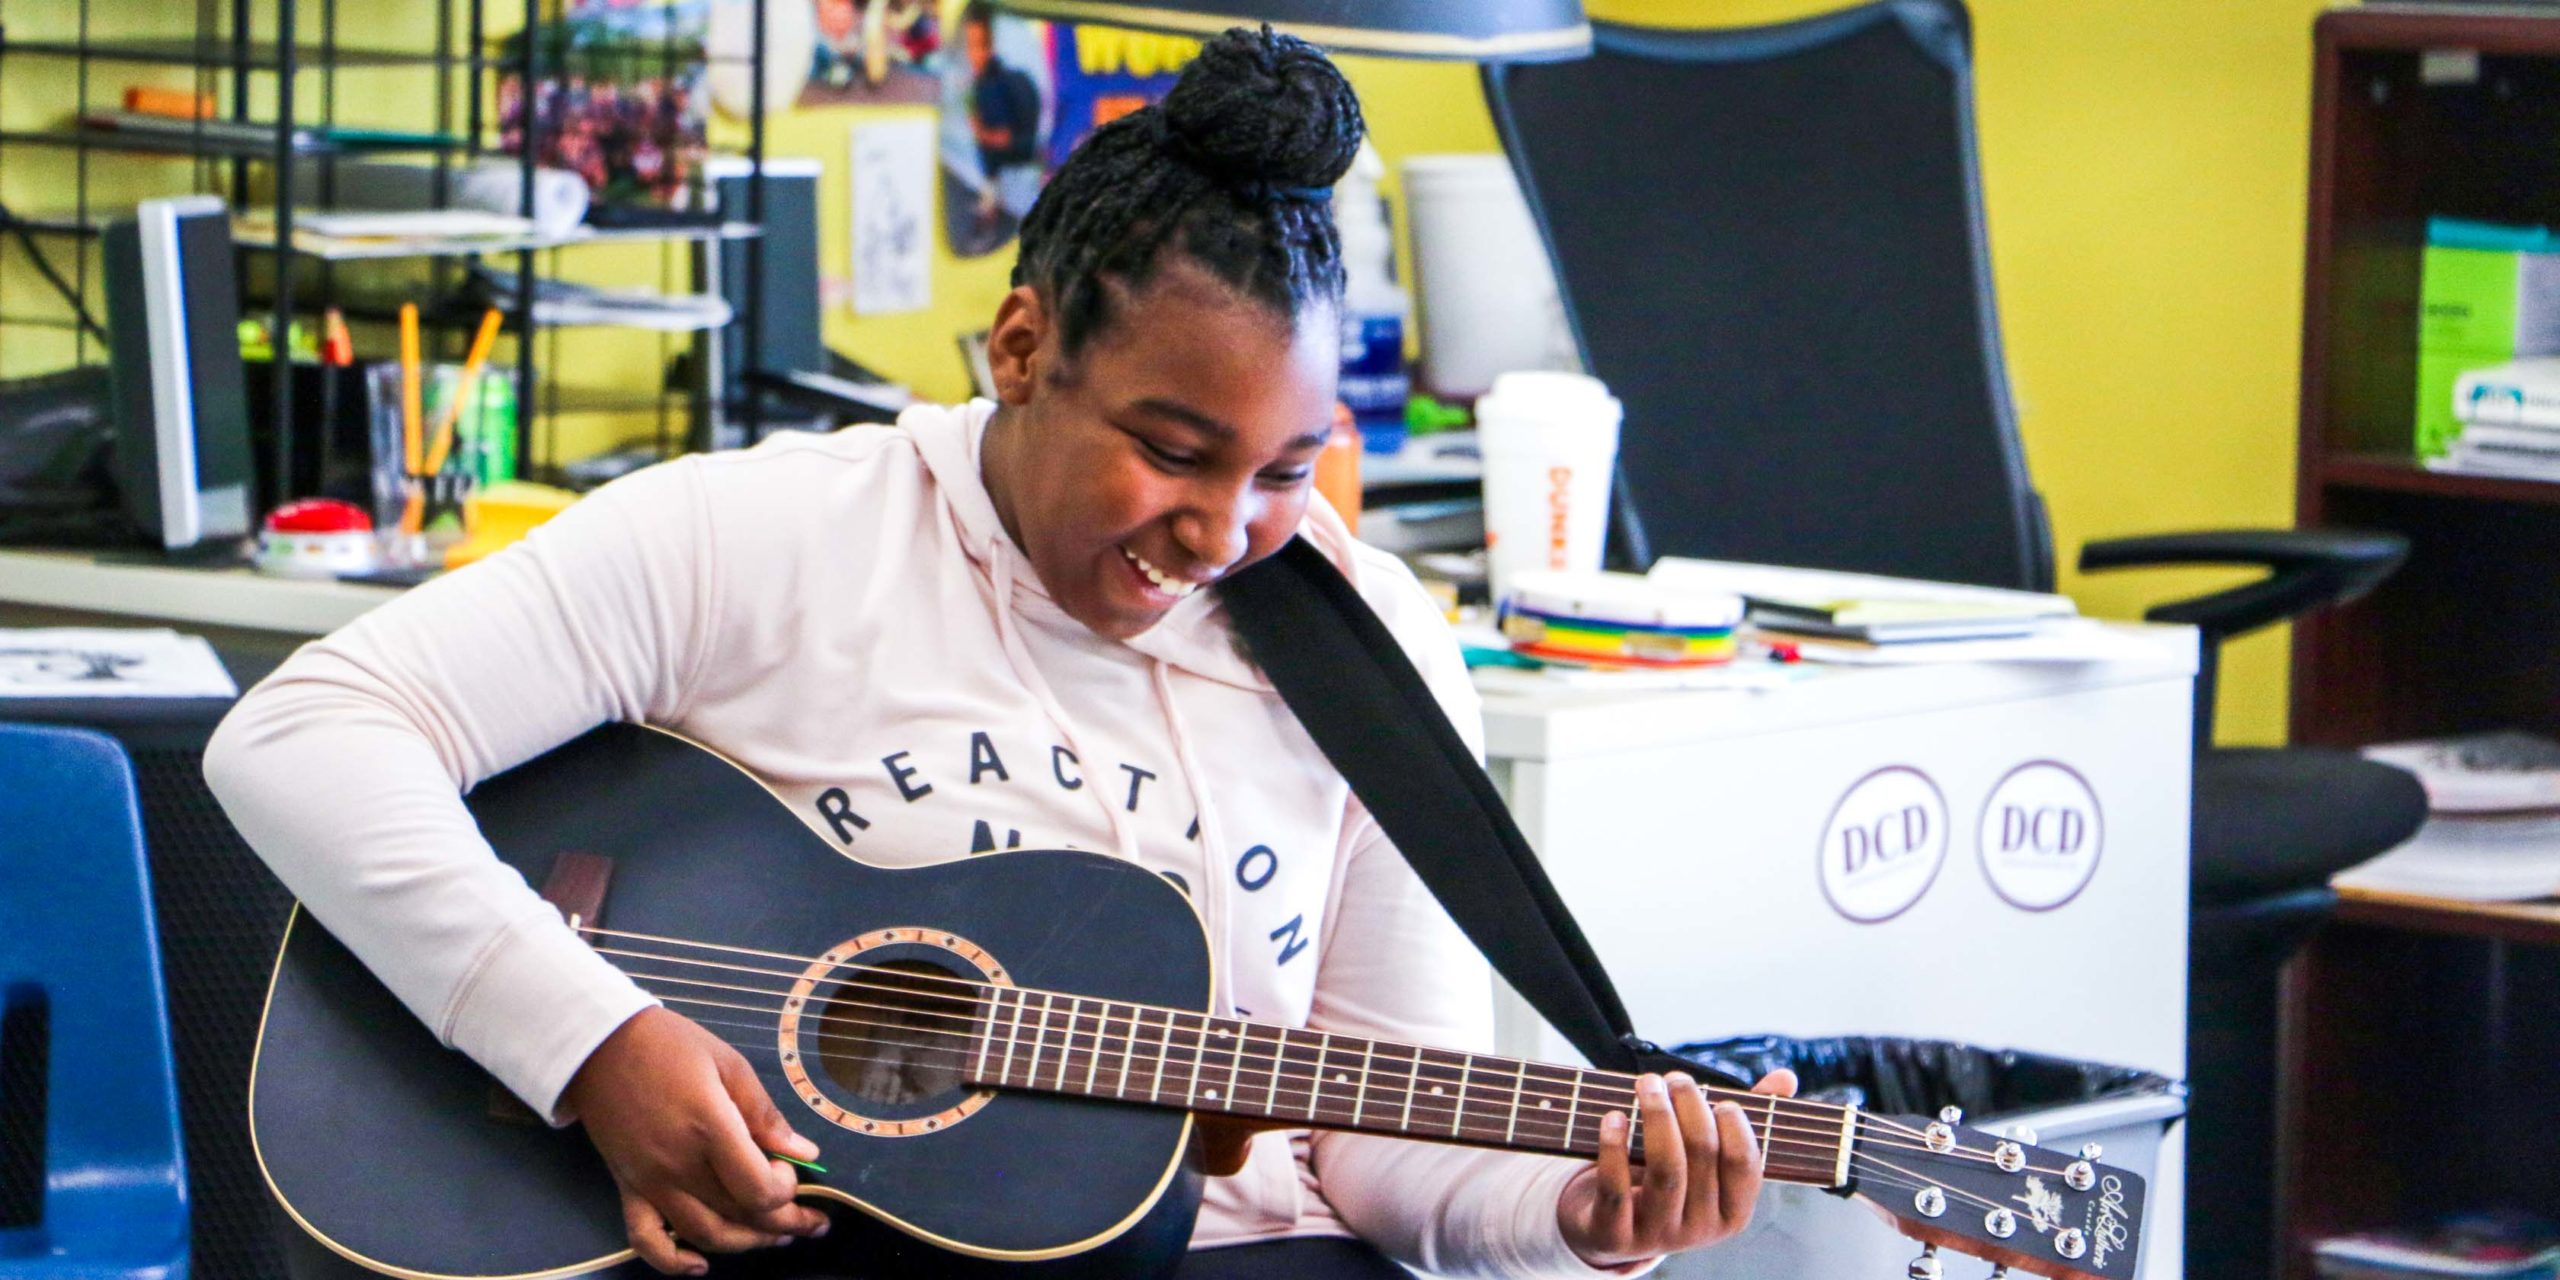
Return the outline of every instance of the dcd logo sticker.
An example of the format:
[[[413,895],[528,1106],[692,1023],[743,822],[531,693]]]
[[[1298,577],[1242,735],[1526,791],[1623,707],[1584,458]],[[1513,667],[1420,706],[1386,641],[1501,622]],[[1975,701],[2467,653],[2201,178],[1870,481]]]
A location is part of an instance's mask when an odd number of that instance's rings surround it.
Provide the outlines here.
[[[1936,877],[1946,855],[1948,818],[1944,799],[1932,780],[1914,768],[1896,765],[1876,770],[1855,783],[1835,808],[1825,828],[1817,858],[1822,889],[1833,908],[1849,920],[1870,924],[1893,918],[1916,903]]]
[[[2056,909],[2074,899],[2092,879],[2103,847],[2103,819],[2094,791],[2080,774],[2056,761],[2033,761],[2013,769],[1991,790],[1977,833],[1983,870],[1995,891],[2009,904],[2032,912]]]

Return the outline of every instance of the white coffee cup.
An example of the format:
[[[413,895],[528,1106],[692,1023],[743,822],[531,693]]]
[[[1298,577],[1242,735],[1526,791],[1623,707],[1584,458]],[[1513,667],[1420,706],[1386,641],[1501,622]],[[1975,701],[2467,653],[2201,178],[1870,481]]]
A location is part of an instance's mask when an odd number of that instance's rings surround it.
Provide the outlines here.
[[[1521,570],[1597,571],[1601,565],[1623,407],[1598,380],[1577,373],[1514,372],[1501,375],[1475,408],[1481,457],[1490,588],[1499,601],[1508,575]]]

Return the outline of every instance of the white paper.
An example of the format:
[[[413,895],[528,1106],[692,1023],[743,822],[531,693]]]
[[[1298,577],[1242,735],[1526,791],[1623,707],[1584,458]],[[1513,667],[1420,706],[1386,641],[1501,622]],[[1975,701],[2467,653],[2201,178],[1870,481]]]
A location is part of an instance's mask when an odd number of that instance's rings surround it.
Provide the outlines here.
[[[931,304],[931,264],[935,142],[934,123],[928,118],[914,117],[864,124],[852,129],[850,147],[853,308],[858,314],[886,314],[927,309]]]
[[[237,687],[209,643],[202,638],[164,629],[95,629],[51,628],[0,630],[0,698],[135,697],[236,697]]]
[[[2085,619],[2055,619],[2042,622],[2034,634],[2016,637],[1914,642],[1868,645],[1791,635],[1759,637],[1763,642],[1774,641],[1792,645],[1806,662],[1880,666],[1974,663],[2084,663],[2154,659],[2162,656],[2159,644],[2137,633]]]

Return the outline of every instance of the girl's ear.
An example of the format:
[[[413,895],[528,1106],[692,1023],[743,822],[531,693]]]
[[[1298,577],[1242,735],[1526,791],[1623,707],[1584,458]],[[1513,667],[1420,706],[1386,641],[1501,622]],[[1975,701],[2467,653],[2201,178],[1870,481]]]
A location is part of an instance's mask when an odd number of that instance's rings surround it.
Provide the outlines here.
[[[1052,320],[1036,288],[1016,285],[1002,300],[988,338],[987,355],[998,401],[1004,405],[1017,407],[1027,404],[1040,377],[1052,330]]]

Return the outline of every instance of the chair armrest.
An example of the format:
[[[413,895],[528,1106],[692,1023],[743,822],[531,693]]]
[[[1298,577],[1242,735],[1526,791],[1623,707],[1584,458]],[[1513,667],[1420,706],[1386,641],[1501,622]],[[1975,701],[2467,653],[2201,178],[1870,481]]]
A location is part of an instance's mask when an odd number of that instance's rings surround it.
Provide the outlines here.
[[[2181,565],[2256,565],[2273,571],[2266,578],[2196,598],[2156,606],[2144,615],[2150,621],[2194,625],[2213,644],[2317,608],[2354,599],[2369,591],[2398,567],[2408,553],[2407,539],[2394,533],[2308,528],[2304,530],[2230,530],[2122,538],[2084,544],[2079,562],[2082,571]]]

